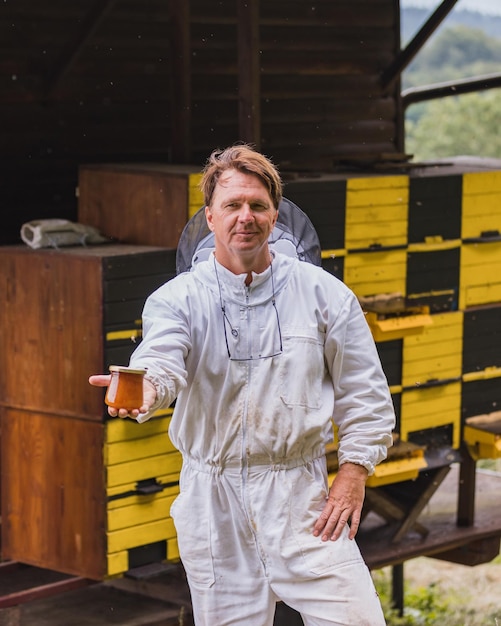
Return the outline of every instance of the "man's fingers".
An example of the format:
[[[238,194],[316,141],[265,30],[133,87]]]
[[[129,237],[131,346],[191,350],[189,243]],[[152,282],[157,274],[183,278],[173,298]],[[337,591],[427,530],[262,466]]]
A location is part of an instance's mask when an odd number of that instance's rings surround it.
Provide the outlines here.
[[[89,377],[88,381],[91,385],[100,387],[104,387],[109,386],[110,381],[111,377],[110,375],[93,375]]]

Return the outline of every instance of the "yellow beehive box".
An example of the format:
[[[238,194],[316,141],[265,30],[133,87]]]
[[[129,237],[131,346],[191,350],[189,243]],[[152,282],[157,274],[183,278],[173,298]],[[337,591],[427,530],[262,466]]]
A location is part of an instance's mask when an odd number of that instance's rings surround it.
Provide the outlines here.
[[[488,171],[487,172],[465,173],[463,179],[462,220],[461,234],[462,238],[479,237],[482,233],[495,232],[501,233],[501,171]]]
[[[344,269],[344,282],[360,297],[378,294],[398,292],[405,296],[406,282],[406,249],[384,250],[370,252],[348,253],[345,258]]]
[[[463,309],[473,306],[492,303],[501,301],[501,240],[486,241],[479,243],[463,243],[461,251],[459,308]]]
[[[458,449],[460,445],[461,399],[461,382],[452,382],[450,383],[426,386],[402,390],[401,402],[400,436],[403,441],[413,441],[413,433],[428,430],[432,430],[442,426],[451,426],[451,439],[449,443],[454,449]]]
[[[405,176],[382,176],[369,178],[351,178],[347,181],[346,200],[345,248],[350,249],[363,249],[377,245],[382,247],[401,246],[407,244],[407,232],[409,193],[409,178]]]
[[[472,458],[476,460],[501,458],[501,412],[495,412],[493,413],[471,417],[466,420],[464,428],[464,440],[467,445]]]
[[[403,342],[402,385],[406,387],[423,384],[433,380],[460,378],[462,370],[462,359],[463,313],[459,311],[434,314],[431,317],[432,323],[424,327],[421,333],[405,337]]]
[[[171,504],[179,492],[179,478],[182,462],[180,453],[174,448],[167,434],[172,410],[168,409],[143,424],[130,420],[110,420],[106,425],[106,437],[104,449],[104,456],[106,471],[106,491],[108,500],[106,516],[106,533],[108,576],[115,576],[129,569],[129,550],[165,541],[167,559],[178,559],[175,528],[170,513]]]

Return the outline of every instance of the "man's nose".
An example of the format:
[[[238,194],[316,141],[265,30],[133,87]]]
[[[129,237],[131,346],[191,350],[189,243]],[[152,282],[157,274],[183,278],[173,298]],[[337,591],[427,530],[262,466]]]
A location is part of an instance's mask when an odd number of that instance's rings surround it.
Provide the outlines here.
[[[254,214],[252,210],[250,205],[247,203],[243,203],[240,208],[239,217],[240,220],[246,222],[255,220],[254,219]]]

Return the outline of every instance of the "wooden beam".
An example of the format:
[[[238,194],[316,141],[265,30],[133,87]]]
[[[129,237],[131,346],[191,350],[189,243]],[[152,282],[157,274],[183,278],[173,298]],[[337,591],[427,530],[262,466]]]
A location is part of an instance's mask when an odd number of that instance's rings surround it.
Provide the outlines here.
[[[421,87],[410,88],[402,92],[401,97],[404,109],[413,104],[424,101],[475,92],[501,87],[501,72],[492,74],[476,76],[469,78],[442,82]]]
[[[44,95],[47,100],[55,91],[59,84],[70,70],[82,52],[85,46],[115,3],[116,0],[98,0],[83,21],[79,32],[70,45],[65,48],[54,68],[53,72],[49,76],[45,82],[44,89]]]
[[[476,462],[470,455],[466,445],[462,444],[462,459],[460,465],[458,498],[457,511],[457,525],[464,527],[474,526],[475,520],[475,503],[476,481]]]
[[[399,54],[382,74],[381,79],[381,85],[384,93],[387,93],[399,78],[403,70],[409,65],[412,60],[450,12],[458,0],[442,0],[441,3],[430,17],[404,49]]]
[[[190,0],[171,0],[170,4],[171,22],[170,38],[171,42],[171,79],[172,83],[171,88],[172,97],[171,114],[171,161],[177,163],[189,163],[191,156],[191,65]]]
[[[261,90],[260,82],[259,17],[259,0],[237,0],[238,48],[239,129],[239,139],[254,144],[256,148],[260,150],[261,138],[261,114],[260,110]]]

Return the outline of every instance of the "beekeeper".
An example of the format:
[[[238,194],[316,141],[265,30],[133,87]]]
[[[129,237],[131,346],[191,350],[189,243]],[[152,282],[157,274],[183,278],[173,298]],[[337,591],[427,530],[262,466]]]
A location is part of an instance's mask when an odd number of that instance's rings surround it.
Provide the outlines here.
[[[180,244],[180,273],[147,298],[143,316],[143,339],[131,358],[130,367],[147,368],[143,406],[133,410],[109,408],[110,415],[145,420],[156,410],[176,402],[168,434],[183,456],[179,495],[170,509],[176,527],[180,554],[190,586],[195,622],[198,626],[273,625],[276,602],[281,600],[301,614],[305,625],[379,626],[385,623],[373,582],[354,539],[359,525],[367,477],[386,455],[394,425],[394,413],[389,390],[368,325],[355,295],[341,282],[318,266],[318,240],[307,217],[282,198],[282,181],[271,160],[244,144],[214,152],[207,161],[201,185],[206,205],[197,223],[187,225]],[[324,446],[333,441],[333,422],[339,427],[339,471],[329,489]],[[106,387],[109,376],[91,376],[90,383]],[[287,216],[280,224],[282,205]],[[184,253],[193,263],[181,261]]]

